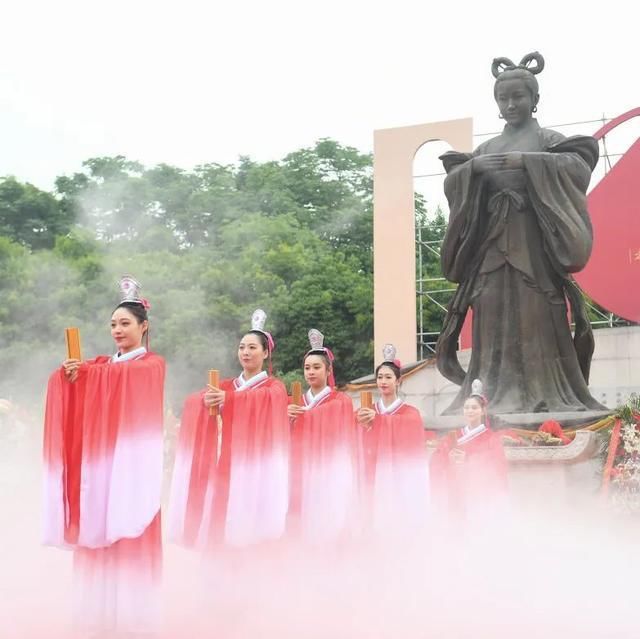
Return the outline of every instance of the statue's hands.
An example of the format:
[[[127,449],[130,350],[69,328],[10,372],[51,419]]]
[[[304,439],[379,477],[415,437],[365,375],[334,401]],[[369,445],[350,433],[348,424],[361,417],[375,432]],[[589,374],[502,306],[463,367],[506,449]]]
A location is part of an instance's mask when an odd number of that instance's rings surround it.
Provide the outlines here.
[[[505,154],[504,155],[504,169],[519,169],[523,168],[523,154],[520,152],[510,152]]]
[[[505,168],[506,157],[508,154],[497,153],[495,154],[488,154],[477,156],[472,159],[472,169],[474,173],[482,174],[484,173],[497,171]]]
[[[482,155],[472,158],[472,171],[479,174],[504,170],[511,170],[523,168],[523,154],[520,152],[510,152],[506,153],[499,153]]]
[[[453,448],[449,453],[449,458],[452,462],[456,464],[460,464],[464,463],[465,459],[465,452],[457,448]]]

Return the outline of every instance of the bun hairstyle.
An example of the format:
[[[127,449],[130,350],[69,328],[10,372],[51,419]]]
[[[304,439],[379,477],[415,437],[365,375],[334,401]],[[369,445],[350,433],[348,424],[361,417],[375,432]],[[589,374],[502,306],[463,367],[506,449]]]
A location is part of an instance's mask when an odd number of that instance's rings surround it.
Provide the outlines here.
[[[380,369],[385,366],[391,369],[394,373],[396,380],[400,380],[401,376],[401,368],[402,368],[400,360],[396,358],[397,351],[394,345],[388,343],[384,345],[382,350],[383,354],[383,362],[377,366],[375,370],[375,377],[377,378]]]
[[[117,306],[115,310],[119,308],[125,308],[135,317],[139,324],[145,321],[148,321],[148,315],[147,308],[140,302],[127,301],[123,301]]]
[[[311,349],[303,356],[303,365],[309,355],[316,355],[322,357],[326,365],[327,370],[329,373],[327,381],[328,386],[332,388],[335,387],[335,379],[333,369],[334,356],[331,350],[324,346],[324,336],[319,330],[311,328],[308,333],[308,337]]]
[[[480,404],[482,408],[484,416],[484,423],[487,428],[491,427],[490,426],[490,420],[488,412],[488,400],[484,393],[483,385],[480,379],[476,379],[472,381],[471,389],[471,393],[467,399],[475,398]]]
[[[325,351],[317,350],[310,350],[304,355],[303,360],[303,365],[309,356],[315,355],[321,358],[324,362],[327,368],[327,370],[331,369],[332,365],[332,361],[331,360]]]
[[[150,307],[149,301],[140,296],[141,285],[131,275],[123,275],[118,284],[122,301],[114,308],[114,312],[119,308],[124,308],[134,316],[138,324],[142,324],[144,321],[148,321],[148,311]],[[147,328],[143,334],[146,340],[146,348],[149,349],[149,329]]]
[[[468,398],[474,398],[478,399],[481,404],[485,408],[488,404],[488,400],[485,396],[483,392],[483,385],[480,379],[474,379],[471,386],[471,392]]]
[[[395,374],[396,380],[400,380],[401,376],[401,368],[392,361],[384,361],[376,367],[375,372],[376,379],[381,368],[386,367],[390,369]]]
[[[275,349],[275,342],[270,332],[265,330],[265,325],[267,316],[264,310],[260,309],[256,309],[253,313],[251,319],[251,329],[244,334],[256,335],[264,349],[268,353],[269,371],[269,375],[272,375],[273,369],[272,354]]]
[[[506,80],[517,79],[522,79],[531,93],[532,97],[537,100],[539,93],[539,87],[538,82],[535,76],[540,73],[544,68],[545,64],[543,56],[538,52],[533,52],[524,56],[518,65],[514,64],[509,58],[503,57],[495,58],[492,63],[491,68],[492,73],[496,81],[494,85],[494,99],[497,95],[497,91],[499,83]]]
[[[271,355],[275,348],[275,342],[271,334],[265,330],[265,325],[267,316],[264,310],[260,309],[256,309],[252,314],[251,323],[251,328],[246,334],[253,334],[258,336],[265,350]]]

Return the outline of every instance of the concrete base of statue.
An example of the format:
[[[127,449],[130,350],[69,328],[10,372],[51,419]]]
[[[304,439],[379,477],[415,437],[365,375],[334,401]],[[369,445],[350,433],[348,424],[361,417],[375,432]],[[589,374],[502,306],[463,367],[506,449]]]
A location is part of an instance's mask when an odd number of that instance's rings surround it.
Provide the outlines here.
[[[590,430],[578,430],[570,443],[565,445],[552,444],[546,445],[504,445],[508,468],[509,491],[513,506],[519,511],[551,516],[584,506],[591,506],[600,489],[602,478],[602,461],[599,457],[601,438]],[[592,424],[610,415],[612,411],[589,411],[578,413],[545,413],[492,416],[492,428],[499,421],[498,427],[537,429],[544,421],[554,419],[565,429]],[[429,426],[434,430],[459,428],[459,418],[443,416],[430,419]]]
[[[592,503],[593,498],[597,496],[602,482],[602,460],[598,457],[601,439],[591,431],[582,430],[577,432],[572,442],[566,445],[532,446],[505,446],[505,452],[509,465],[509,481],[510,493],[520,508],[529,509],[540,513],[552,511],[557,508],[563,510],[577,508],[584,504]]]
[[[602,440],[595,432],[580,429],[568,445],[505,445],[504,450],[508,465],[509,492],[512,506],[520,513],[530,512],[537,516],[542,515],[555,516],[559,514],[566,515],[571,511],[585,506],[590,507],[599,494],[602,482],[602,471],[603,461],[599,455]]]

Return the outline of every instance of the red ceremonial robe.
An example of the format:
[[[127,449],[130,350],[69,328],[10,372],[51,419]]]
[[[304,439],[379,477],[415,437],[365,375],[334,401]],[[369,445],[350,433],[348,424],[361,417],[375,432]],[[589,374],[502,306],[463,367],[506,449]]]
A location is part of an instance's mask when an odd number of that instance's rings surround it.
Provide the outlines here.
[[[288,499],[288,472],[289,432],[286,389],[282,383],[263,372],[244,383],[243,377],[225,380],[219,385],[227,394],[221,412],[222,426],[220,444],[218,448],[217,426],[203,402],[204,390],[187,397],[182,419],[173,477],[169,528],[171,539],[181,544],[205,546],[224,544],[241,547],[277,539],[284,533]]]
[[[375,409],[377,413],[370,427],[361,429],[363,464],[368,524],[377,532],[387,532],[395,534],[414,534],[425,528],[428,519],[430,498],[428,461],[422,419],[418,410],[399,399],[385,409],[381,401],[376,402]]]
[[[450,515],[470,523],[487,523],[505,513],[508,495],[507,463],[505,457],[501,434],[481,425],[474,429],[464,428],[459,431],[455,447],[465,453],[462,463],[451,460],[449,454],[453,447],[449,438],[445,438],[433,456],[431,465],[432,473],[441,502],[445,499]]]
[[[134,632],[153,630],[157,617],[155,595],[161,572],[160,510],[163,461],[163,393],[165,364],[162,358],[142,348],[124,356],[116,363],[104,355],[82,363],[75,383],[68,382],[62,368],[52,374],[48,382],[44,435],[44,543],[74,549],[74,572],[80,625],[101,629]]]
[[[338,540],[348,535],[357,521],[357,454],[355,426],[352,401],[347,395],[326,387],[314,398],[309,391],[304,396],[304,405],[307,411],[291,422],[292,443],[291,470],[292,483],[288,522],[288,529],[292,536],[314,544]]]

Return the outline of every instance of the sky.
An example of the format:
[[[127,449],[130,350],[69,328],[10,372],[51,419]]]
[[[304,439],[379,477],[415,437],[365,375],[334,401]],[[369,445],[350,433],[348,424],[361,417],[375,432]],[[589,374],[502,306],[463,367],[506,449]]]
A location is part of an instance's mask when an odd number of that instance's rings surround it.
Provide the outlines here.
[[[0,172],[50,190],[56,176],[80,170],[82,162],[90,157],[120,154],[148,165],[164,162],[187,168],[206,162],[232,163],[245,154],[260,162],[277,158],[326,136],[365,151],[372,150],[373,130],[471,116],[477,133],[499,130],[490,66],[493,57],[506,56],[516,61],[536,49],[546,58],[546,68],[540,76],[541,98],[538,116],[542,126],[617,115],[640,104],[640,87],[634,67],[637,56],[637,24],[620,0],[603,3],[538,1],[514,8],[494,0],[469,3],[335,1],[293,2],[288,0],[231,2],[113,0],[109,2],[6,0],[3,11],[4,32],[0,43]],[[432,160],[420,163],[419,173],[440,169]],[[588,123],[580,132],[593,133],[599,126]]]

